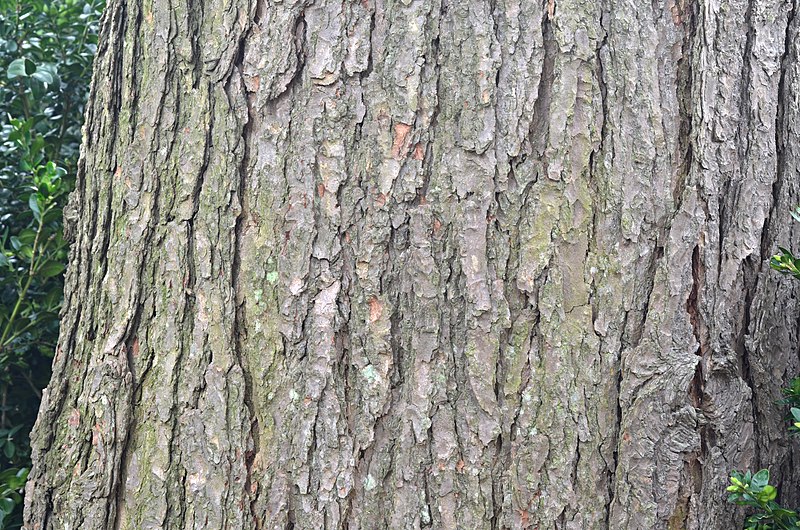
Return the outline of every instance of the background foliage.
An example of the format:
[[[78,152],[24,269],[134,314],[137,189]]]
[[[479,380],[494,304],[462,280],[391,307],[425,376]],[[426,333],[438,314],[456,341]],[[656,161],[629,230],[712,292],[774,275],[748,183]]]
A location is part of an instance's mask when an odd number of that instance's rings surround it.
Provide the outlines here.
[[[0,0],[0,155],[0,528],[18,528],[21,524],[20,511],[21,493],[29,463],[28,435],[35,419],[43,387],[47,384],[58,331],[58,312],[61,304],[67,249],[61,234],[61,208],[73,184],[81,137],[81,128],[103,0]]]

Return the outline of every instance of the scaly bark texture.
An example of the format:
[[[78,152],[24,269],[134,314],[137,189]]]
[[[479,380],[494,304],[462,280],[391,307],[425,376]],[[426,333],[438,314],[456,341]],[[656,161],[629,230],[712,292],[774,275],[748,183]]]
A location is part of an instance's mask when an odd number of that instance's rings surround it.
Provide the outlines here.
[[[770,466],[788,503],[797,502],[800,483],[778,406],[779,387],[798,372],[798,289],[765,265],[777,245],[799,242],[786,211],[800,199],[800,34],[793,0],[111,0],[106,12],[87,120],[78,184],[67,216],[74,239],[59,348],[33,439],[33,468],[26,496],[27,529],[506,529],[730,529],[744,516],[725,502],[724,486],[729,469]]]

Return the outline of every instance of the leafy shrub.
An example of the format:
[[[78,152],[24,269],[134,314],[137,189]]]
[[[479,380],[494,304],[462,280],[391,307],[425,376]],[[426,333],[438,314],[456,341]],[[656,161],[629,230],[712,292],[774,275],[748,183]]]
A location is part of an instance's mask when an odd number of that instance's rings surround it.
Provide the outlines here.
[[[727,489],[730,493],[728,500],[733,503],[751,507],[756,509],[757,513],[748,517],[745,524],[745,530],[795,529],[800,528],[800,519],[795,511],[783,508],[775,502],[777,491],[775,487],[769,484],[769,472],[766,468],[753,475],[750,471],[743,473],[736,471],[732,472],[730,478],[731,485]]]
[[[21,494],[29,465],[28,434],[36,417],[42,389],[49,382],[51,362],[58,333],[58,312],[61,304],[67,249],[62,236],[62,206],[73,185],[81,137],[81,127],[103,0],[0,0],[0,471],[0,529],[20,527]]]
[[[14,516],[16,511],[22,500],[22,491],[28,474],[28,470],[24,468],[19,470],[11,468],[0,472],[0,528],[9,528],[9,518]]]
[[[784,530],[800,528],[800,516],[797,511],[781,507],[775,500],[777,496],[777,489],[769,483],[769,470],[763,469],[756,473],[733,471],[730,476],[730,486],[726,489],[729,493],[728,501],[735,504],[754,508],[757,512],[746,519],[744,529],[749,530]],[[800,434],[800,376],[790,382],[789,386],[783,389],[784,398],[779,404],[790,405],[791,423],[789,430],[792,434]],[[800,261],[790,250],[779,247],[780,254],[773,256],[770,261],[771,268],[780,272],[800,279]],[[790,214],[800,223],[800,205]]]

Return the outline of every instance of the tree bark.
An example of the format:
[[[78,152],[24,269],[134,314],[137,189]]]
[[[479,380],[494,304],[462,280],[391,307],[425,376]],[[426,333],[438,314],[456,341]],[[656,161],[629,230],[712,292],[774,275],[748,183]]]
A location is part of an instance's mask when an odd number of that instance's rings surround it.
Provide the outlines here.
[[[724,502],[728,470],[770,466],[787,503],[800,502],[800,479],[779,406],[780,386],[798,372],[798,287],[769,270],[766,262],[777,246],[799,241],[787,212],[799,199],[800,74],[795,0],[671,0],[653,3],[613,0],[111,0],[106,11],[88,110],[77,187],[65,216],[73,240],[59,346],[33,438],[33,462],[26,498],[27,529],[372,529],[385,528],[728,529],[741,524],[743,513]]]

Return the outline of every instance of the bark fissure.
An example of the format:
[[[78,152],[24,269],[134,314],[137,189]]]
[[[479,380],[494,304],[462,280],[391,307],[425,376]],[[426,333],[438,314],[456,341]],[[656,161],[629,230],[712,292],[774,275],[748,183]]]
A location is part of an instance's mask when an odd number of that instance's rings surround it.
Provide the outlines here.
[[[784,45],[780,60],[780,76],[777,93],[777,108],[775,126],[775,143],[777,166],[776,176],[772,186],[772,199],[769,213],[763,225],[760,254],[762,259],[759,263],[759,273],[764,264],[764,260],[772,255],[772,246],[775,242],[768,239],[780,202],[782,187],[786,180],[787,144],[789,140],[789,135],[787,123],[787,107],[786,98],[792,93],[787,85],[787,70],[797,57],[793,49],[793,43],[797,36],[797,26],[796,22],[797,4],[796,0],[792,0],[790,10],[788,14],[784,40]]]
[[[248,176],[250,169],[253,139],[256,129],[255,95],[247,91],[247,85],[243,70],[245,47],[254,27],[258,25],[263,6],[263,0],[255,0],[255,6],[252,10],[252,23],[243,33],[235,59],[231,75],[238,75],[241,79],[240,88],[245,92],[246,120],[242,126],[241,139],[242,151],[237,192],[239,196],[240,208],[235,221],[233,239],[234,251],[231,271],[234,309],[233,326],[231,330],[234,353],[238,365],[242,372],[244,386],[242,399],[247,410],[249,421],[247,436],[248,447],[244,449],[246,475],[244,481],[244,497],[250,497],[249,509],[253,524],[258,530],[262,525],[257,508],[258,484],[253,475],[254,460],[260,449],[259,421],[253,396],[253,378],[249,361],[243,351],[243,338],[246,334],[246,327],[247,320],[244,302],[245,296],[241,273],[241,264],[243,249],[242,227],[250,218],[248,199]]]

